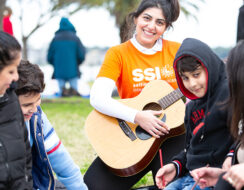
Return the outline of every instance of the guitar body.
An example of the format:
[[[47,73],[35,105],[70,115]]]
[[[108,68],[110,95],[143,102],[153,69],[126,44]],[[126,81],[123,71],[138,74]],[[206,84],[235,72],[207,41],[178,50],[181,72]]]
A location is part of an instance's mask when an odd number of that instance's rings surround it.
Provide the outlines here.
[[[185,105],[183,101],[180,99],[164,110],[162,115],[166,115],[166,123],[170,128],[170,133],[161,137],[159,139],[152,137],[146,140],[137,139],[133,141],[126,135],[120,127],[117,119],[103,114],[95,110],[92,111],[88,116],[85,123],[85,131],[88,139],[98,155],[103,161],[112,171],[116,175],[125,177],[133,175],[143,170],[153,159],[161,145],[166,139],[183,134],[185,131],[184,125]],[[174,90],[168,83],[162,80],[156,80],[148,83],[137,97],[126,99],[121,99],[120,102],[132,108],[139,110],[157,110],[162,109],[158,103],[158,100],[167,95]],[[137,125],[127,122],[132,131],[136,134]]]

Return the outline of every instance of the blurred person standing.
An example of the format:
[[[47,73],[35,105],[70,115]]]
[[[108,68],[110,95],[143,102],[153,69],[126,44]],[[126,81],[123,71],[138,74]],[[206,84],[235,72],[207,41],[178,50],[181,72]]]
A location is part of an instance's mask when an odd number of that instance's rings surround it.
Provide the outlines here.
[[[13,36],[13,30],[12,23],[10,19],[10,18],[12,14],[12,9],[9,7],[5,7],[3,13],[2,27],[4,32],[8,33]]]
[[[47,59],[50,64],[53,65],[54,69],[53,78],[58,81],[59,88],[61,96],[70,96],[74,95],[77,96],[81,96],[78,92],[78,80],[81,74],[79,70],[79,65],[84,61],[85,57],[86,50],[78,36],[76,34],[76,30],[72,23],[70,22],[68,18],[62,17],[60,23],[60,27],[55,33],[55,35],[49,47],[48,52]],[[66,89],[65,86],[66,82],[69,82],[70,86],[70,89]]]
[[[244,39],[244,0],[243,0],[243,4],[239,9],[238,21],[237,26],[237,42],[240,40]]]

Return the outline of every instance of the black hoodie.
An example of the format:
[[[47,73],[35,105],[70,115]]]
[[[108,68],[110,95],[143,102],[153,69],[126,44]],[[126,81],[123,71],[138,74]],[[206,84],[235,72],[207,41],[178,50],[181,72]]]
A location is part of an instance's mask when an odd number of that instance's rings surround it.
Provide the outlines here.
[[[233,142],[227,127],[227,107],[223,104],[229,96],[229,92],[224,63],[222,61],[207,45],[200,41],[192,38],[186,38],[183,42],[176,55],[174,62],[174,69],[178,85],[182,93],[191,100],[187,105],[184,124],[187,130],[185,148],[186,149],[173,158],[173,162],[177,169],[177,175],[183,175],[187,172],[207,165],[215,167],[221,167],[226,155],[229,151],[230,147]],[[201,98],[197,97],[185,88],[177,70],[177,63],[183,56],[192,56],[198,60],[206,70],[207,75],[207,90],[205,95]]]

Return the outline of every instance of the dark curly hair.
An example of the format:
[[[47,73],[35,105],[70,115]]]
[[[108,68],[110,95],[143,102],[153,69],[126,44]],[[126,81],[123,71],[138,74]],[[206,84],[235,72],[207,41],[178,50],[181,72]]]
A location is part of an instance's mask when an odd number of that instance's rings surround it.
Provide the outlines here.
[[[17,82],[16,94],[19,96],[19,95],[37,93],[42,93],[45,87],[44,79],[44,75],[38,65],[34,64],[32,64],[28,61],[21,60],[21,62],[18,68],[19,79]]]

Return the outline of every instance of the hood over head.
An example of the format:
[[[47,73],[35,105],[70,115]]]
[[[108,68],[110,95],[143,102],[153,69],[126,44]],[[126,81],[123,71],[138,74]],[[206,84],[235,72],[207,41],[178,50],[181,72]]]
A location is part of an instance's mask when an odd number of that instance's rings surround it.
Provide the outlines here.
[[[206,70],[207,75],[207,89],[206,93],[203,98],[213,91],[219,80],[222,80],[226,78],[225,66],[223,62],[211,49],[208,45],[204,43],[199,40],[191,38],[186,38],[182,43],[175,57],[173,66],[174,68],[175,74],[179,88],[184,95],[185,96],[191,100],[198,99],[198,98],[184,87],[182,80],[177,70],[177,65],[179,60],[183,58],[185,56],[191,56],[198,60],[201,64]]]
[[[60,21],[60,25],[59,23],[60,27],[59,30],[56,32],[65,31],[72,31],[76,33],[76,31],[74,25],[70,22],[68,18],[64,17],[62,17]]]

